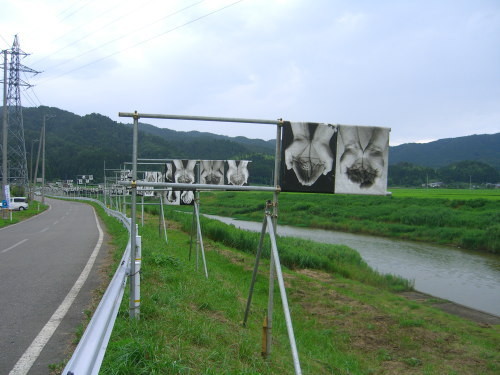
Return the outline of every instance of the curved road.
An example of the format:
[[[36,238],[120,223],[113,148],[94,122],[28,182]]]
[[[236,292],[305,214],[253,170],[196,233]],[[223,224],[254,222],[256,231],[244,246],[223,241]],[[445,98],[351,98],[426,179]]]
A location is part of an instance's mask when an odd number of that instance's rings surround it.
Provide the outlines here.
[[[49,210],[28,220],[0,230],[0,374],[21,375],[49,374],[48,364],[58,364],[69,356],[68,347],[73,340],[76,329],[84,316],[84,312],[91,300],[91,293],[99,284],[98,264],[106,252],[100,249],[103,242],[103,235],[97,218],[92,207],[86,204],[48,199],[50,206]]]

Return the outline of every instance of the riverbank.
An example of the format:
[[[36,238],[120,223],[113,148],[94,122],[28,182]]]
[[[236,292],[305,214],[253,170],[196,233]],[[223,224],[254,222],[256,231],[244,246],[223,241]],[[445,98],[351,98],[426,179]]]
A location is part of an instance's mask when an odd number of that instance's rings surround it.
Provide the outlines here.
[[[466,306],[445,300],[435,298],[437,297],[416,291],[409,291],[407,292],[401,292],[400,295],[410,300],[425,304],[438,309],[442,311],[483,325],[483,326],[500,325],[500,317],[492,314],[475,309],[470,308]]]
[[[481,194],[474,198],[469,191],[465,193],[456,192],[453,198],[448,198],[449,194],[442,197],[428,196],[421,192],[416,192],[400,189],[391,196],[359,196],[291,193],[281,193],[279,199],[279,223],[296,226],[369,234],[379,236],[459,247],[465,249],[484,251],[496,254],[500,254],[500,201],[494,193],[489,194],[487,199]],[[255,192],[203,192],[201,196],[201,208],[204,213],[231,217],[245,220],[258,221],[262,220],[265,201],[270,199],[270,194]]]
[[[158,217],[146,216],[146,226],[141,228],[143,259],[141,290],[141,320],[128,319],[128,300],[123,302],[103,365],[102,374],[120,373],[149,374],[256,374],[294,373],[278,291],[275,291],[275,307],[273,333],[273,349],[271,358],[263,359],[260,354],[262,319],[266,312],[269,262],[264,259],[261,263],[247,328],[241,326],[255,256],[204,237],[209,279],[205,278],[202,267],[196,270],[194,252],[189,259],[190,236],[175,222],[169,222],[168,245],[158,231]],[[479,324],[442,312],[428,304],[434,301],[415,301],[389,291],[352,280],[335,273],[299,268],[292,270],[284,268],[284,275],[303,374],[425,374],[429,375],[482,373],[488,375],[496,374],[500,368],[500,326]]]
[[[425,293],[476,309],[500,316],[500,301],[497,294],[500,289],[500,260],[498,256],[480,252],[426,244],[421,242],[408,241],[361,234],[357,234],[328,230],[280,225],[277,231],[280,237],[288,237],[306,239],[319,243],[336,244],[342,244],[356,250],[368,264],[372,268],[386,274],[396,274],[408,280],[412,280],[414,288],[419,291]],[[213,215],[202,214],[206,216],[241,229],[260,233],[262,227],[261,223],[234,219]]]

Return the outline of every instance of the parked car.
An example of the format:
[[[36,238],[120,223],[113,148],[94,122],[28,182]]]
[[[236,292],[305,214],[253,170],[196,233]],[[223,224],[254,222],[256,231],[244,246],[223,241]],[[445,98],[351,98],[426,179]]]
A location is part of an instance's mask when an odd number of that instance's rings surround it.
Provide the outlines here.
[[[26,197],[11,197],[10,200],[10,209],[13,210],[18,210],[20,211],[28,209],[29,205],[28,205]]]

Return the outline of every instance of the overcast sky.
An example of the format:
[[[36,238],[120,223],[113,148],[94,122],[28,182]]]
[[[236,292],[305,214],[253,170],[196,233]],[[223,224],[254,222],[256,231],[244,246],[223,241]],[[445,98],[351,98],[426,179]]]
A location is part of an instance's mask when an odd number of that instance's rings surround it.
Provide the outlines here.
[[[119,112],[132,112],[231,117],[381,126],[392,128],[391,145],[468,135],[500,132],[500,1],[496,0],[209,0],[80,0],[70,1],[48,0],[3,0],[0,15],[0,50],[10,48],[15,34],[19,37],[21,49],[30,54],[21,63],[42,72],[38,76],[24,75],[24,79],[35,85],[21,96],[23,106],[53,106],[81,115],[97,112],[123,123],[130,120],[117,117]],[[162,120],[143,120],[158,126],[179,130],[197,130],[233,136],[268,139],[275,138],[275,127],[267,125],[250,125]]]

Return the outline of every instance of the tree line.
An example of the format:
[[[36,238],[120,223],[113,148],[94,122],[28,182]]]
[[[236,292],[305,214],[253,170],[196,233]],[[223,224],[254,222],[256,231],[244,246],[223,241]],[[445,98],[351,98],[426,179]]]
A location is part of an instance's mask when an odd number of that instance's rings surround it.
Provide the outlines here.
[[[389,166],[388,181],[389,186],[393,186],[412,187],[425,185],[435,182],[441,182],[448,186],[457,186],[465,184],[470,185],[496,184],[500,182],[500,172],[491,166],[485,163],[477,161],[461,161],[442,167],[435,168],[420,166],[407,162],[403,162]]]

